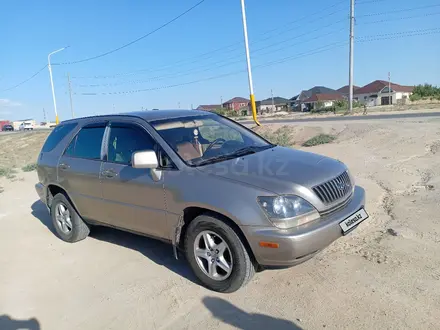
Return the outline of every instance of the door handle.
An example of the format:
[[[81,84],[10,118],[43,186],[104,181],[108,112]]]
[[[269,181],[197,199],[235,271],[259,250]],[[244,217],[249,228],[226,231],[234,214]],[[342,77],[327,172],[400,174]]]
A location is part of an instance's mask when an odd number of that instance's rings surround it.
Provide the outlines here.
[[[101,172],[102,175],[107,178],[112,178],[117,176],[117,173],[113,170],[109,169],[111,170],[106,170]]]
[[[65,163],[60,163],[58,167],[62,170],[66,170],[70,168],[70,165],[69,165]]]

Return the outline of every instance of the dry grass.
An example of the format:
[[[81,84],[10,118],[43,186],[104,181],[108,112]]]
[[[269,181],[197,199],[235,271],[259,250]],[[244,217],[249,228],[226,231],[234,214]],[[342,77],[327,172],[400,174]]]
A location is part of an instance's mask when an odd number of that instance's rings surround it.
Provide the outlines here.
[[[7,168],[16,167],[21,168],[36,161],[39,153],[50,131],[44,131],[40,132],[36,132],[18,133],[14,134],[0,135],[0,168]]]
[[[258,132],[261,136],[270,142],[277,145],[284,146],[290,146],[294,144],[294,143],[293,139],[291,135],[292,131],[288,126],[283,126],[273,131],[267,130]]]

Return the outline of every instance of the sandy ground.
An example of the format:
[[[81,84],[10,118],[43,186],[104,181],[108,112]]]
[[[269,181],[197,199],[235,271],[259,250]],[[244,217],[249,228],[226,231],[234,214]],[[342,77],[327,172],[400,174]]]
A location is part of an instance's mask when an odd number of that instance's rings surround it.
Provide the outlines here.
[[[340,159],[348,164],[360,185],[366,189],[368,196],[367,210],[371,216],[358,229],[334,243],[312,260],[291,269],[258,273],[247,287],[230,295],[217,294],[200,286],[183,260],[174,261],[171,247],[153,240],[105,228],[98,228],[85,240],[75,244],[64,243],[55,236],[45,207],[39,202],[33,186],[37,179],[35,173],[19,173],[15,182],[0,178],[4,190],[0,195],[0,330],[25,326],[34,329],[261,329],[405,329],[440,329],[440,119],[416,120],[348,122],[292,126],[304,135],[294,140],[304,139],[307,131],[332,133],[338,135],[337,142],[307,149]]]

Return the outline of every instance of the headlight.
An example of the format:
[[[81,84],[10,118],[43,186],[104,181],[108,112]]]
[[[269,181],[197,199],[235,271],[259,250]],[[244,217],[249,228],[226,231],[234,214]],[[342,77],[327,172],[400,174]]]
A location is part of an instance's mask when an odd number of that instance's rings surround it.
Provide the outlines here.
[[[263,196],[258,198],[258,202],[270,220],[276,227],[284,229],[294,227],[315,220],[319,218],[319,214],[315,208],[308,202],[302,198],[297,196]]]

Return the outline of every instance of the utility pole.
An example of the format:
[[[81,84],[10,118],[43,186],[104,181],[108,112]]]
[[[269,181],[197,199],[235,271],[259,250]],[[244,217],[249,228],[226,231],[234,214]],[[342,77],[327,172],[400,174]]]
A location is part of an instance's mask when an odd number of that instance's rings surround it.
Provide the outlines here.
[[[273,94],[273,90],[271,88],[271,92],[272,106],[272,111],[275,111],[275,107]]]
[[[115,111],[115,104],[113,102],[113,114]]]
[[[223,108],[223,98],[221,95],[220,98],[221,103],[220,104],[222,110]]]
[[[181,103],[180,105],[180,100],[178,103],[178,109],[180,109]]]
[[[47,124],[46,115],[45,108],[43,108],[43,114],[44,122],[46,122]]]
[[[353,74],[354,56],[353,52],[354,42],[354,0],[350,0],[350,27],[349,48],[349,112],[352,113],[353,111]]]
[[[248,40],[247,26],[246,19],[245,3],[244,0],[241,0],[242,17],[243,23],[244,38],[247,63],[248,77],[249,84],[250,98],[251,107],[252,111],[253,119],[258,126],[261,126],[257,118],[255,99],[253,88],[252,73],[251,67],[250,56]]]
[[[73,106],[72,97],[72,91],[70,78],[70,74],[68,72],[67,74],[68,86],[69,90],[70,104],[72,119],[75,118]]]
[[[388,72],[388,85],[389,91],[388,89],[389,95],[389,104],[391,107],[392,103],[392,99],[391,88],[390,76],[390,72]]]

